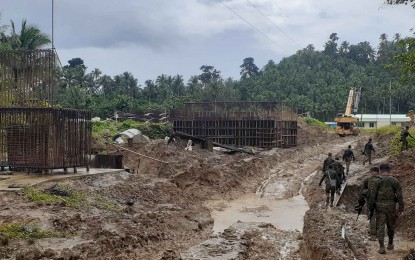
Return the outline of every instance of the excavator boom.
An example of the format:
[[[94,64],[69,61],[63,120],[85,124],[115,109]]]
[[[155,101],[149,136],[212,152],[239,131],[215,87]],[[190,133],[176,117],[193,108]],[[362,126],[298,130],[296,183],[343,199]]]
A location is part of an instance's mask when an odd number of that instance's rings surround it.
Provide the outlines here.
[[[360,98],[360,91],[361,90],[357,91],[352,87],[349,92],[348,101],[347,101],[345,113],[343,115],[341,114],[337,115],[334,120],[337,123],[336,128],[336,133],[340,136],[353,135],[357,135],[359,134],[359,130],[355,125],[358,121],[358,119],[352,116],[352,108],[354,113],[358,112],[357,111]]]
[[[347,103],[345,112],[344,116],[350,116],[351,114],[351,112],[352,108],[355,95],[355,93],[354,88],[351,88],[349,92],[349,95]]]

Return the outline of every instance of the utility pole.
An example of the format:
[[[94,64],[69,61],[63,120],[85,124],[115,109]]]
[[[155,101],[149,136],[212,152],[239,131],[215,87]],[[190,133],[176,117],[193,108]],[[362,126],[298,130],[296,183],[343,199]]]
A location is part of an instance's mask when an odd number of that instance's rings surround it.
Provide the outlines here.
[[[391,118],[391,108],[392,104],[391,95],[391,82],[390,80],[389,91],[389,105],[390,119],[390,125],[392,125]]]
[[[51,20],[52,24],[52,37],[51,41],[52,45],[52,49],[54,49],[55,48],[54,43],[54,0],[52,0],[52,22]]]

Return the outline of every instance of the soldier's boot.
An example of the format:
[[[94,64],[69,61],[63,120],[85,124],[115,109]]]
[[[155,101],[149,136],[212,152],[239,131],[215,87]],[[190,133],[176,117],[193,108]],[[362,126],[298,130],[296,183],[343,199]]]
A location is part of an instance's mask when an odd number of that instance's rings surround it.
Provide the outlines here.
[[[389,250],[394,250],[393,237],[389,237],[389,240],[387,248]]]
[[[378,240],[376,236],[377,235],[370,235],[369,238],[370,241],[377,241]]]
[[[385,254],[386,252],[384,244],[384,240],[383,239],[379,239],[379,243],[380,247],[378,251],[379,254]]]
[[[333,207],[334,198],[334,194],[332,197],[331,195],[330,203],[330,207]]]

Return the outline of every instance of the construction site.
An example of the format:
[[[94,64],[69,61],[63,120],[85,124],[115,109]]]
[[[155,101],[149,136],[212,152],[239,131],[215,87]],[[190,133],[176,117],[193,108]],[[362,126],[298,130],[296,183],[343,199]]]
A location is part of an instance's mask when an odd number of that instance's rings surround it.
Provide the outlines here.
[[[168,138],[135,143],[130,136],[126,142],[114,144],[115,139],[98,140],[91,135],[92,127],[91,112],[84,110],[62,108],[55,105],[56,86],[53,72],[57,65],[54,49],[30,51],[1,51],[0,98],[0,259],[414,259],[415,237],[414,156],[413,149],[393,156],[388,154],[395,135],[372,132],[340,132],[307,124],[306,119],[298,115],[296,109],[280,102],[191,102],[168,112],[173,134]],[[373,138],[376,154],[373,159],[374,166],[386,162],[395,164],[391,174],[400,181],[404,195],[405,210],[398,223],[395,239],[395,250],[379,255],[377,241],[369,241],[367,212],[356,218],[355,205],[371,166],[362,164],[365,156],[360,153],[369,138]],[[356,159],[351,165],[349,174],[332,208],[325,204],[325,190],[319,186],[323,162],[329,152],[340,159],[349,144],[354,151]],[[352,106],[351,94],[342,123],[346,122]],[[356,121],[349,121],[347,128]]]

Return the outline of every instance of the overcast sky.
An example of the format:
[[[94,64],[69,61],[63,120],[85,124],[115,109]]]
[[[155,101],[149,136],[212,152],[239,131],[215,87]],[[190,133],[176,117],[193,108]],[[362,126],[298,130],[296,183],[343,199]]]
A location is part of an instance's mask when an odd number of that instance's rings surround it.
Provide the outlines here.
[[[322,49],[330,34],[336,32],[340,38],[339,42],[346,40],[353,44],[363,41],[369,41],[373,46],[377,46],[379,35],[386,32],[391,39],[396,32],[404,36],[412,35],[409,30],[414,24],[415,10],[407,6],[386,6],[381,0],[231,0],[193,0],[73,0],[69,1],[55,1],[54,18],[54,40],[62,65],[66,65],[70,58],[81,57],[90,71],[97,67],[105,74],[113,76],[129,70],[143,84],[146,79],[153,79],[162,74],[174,75],[179,74],[184,76],[186,82],[191,75],[200,75],[200,65],[212,65],[222,71],[222,77],[238,79],[242,60],[247,57],[253,57],[257,66],[261,68],[271,59],[277,62],[312,43],[318,49]],[[27,19],[28,23],[36,25],[47,34],[52,35],[52,0],[2,0],[0,11],[2,15],[1,24],[9,24],[10,18],[20,27],[21,19]]]

